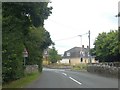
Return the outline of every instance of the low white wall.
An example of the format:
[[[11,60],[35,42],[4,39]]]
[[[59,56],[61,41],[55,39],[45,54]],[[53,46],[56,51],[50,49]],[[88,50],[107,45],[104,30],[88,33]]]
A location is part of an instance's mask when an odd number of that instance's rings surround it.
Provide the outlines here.
[[[69,59],[62,59],[60,62],[60,63],[65,64],[69,64]]]

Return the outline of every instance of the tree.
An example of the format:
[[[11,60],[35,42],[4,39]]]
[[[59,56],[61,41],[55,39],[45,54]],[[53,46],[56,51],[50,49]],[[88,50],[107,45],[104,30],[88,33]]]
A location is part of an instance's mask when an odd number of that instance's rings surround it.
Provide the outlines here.
[[[94,43],[95,47],[91,50],[92,52],[92,54],[96,55],[96,59],[99,59],[99,61],[106,62],[104,61],[109,62],[114,62],[119,60],[119,53],[118,49],[119,51],[118,46],[118,31],[117,30],[115,31],[111,30],[113,31],[111,31],[107,33],[104,32],[98,35],[98,36]]]
[[[25,42],[26,46],[26,47],[29,53],[29,57],[27,58],[29,58],[26,63],[27,64],[31,65],[32,64],[38,64],[39,65],[39,69],[41,72],[42,68],[42,56],[43,58],[42,54],[44,50],[44,49],[48,48],[49,44],[50,46],[52,42],[48,31],[47,31],[42,27],[37,28],[31,27],[31,28],[29,33],[27,38],[26,36],[26,44]]]
[[[51,63],[56,63],[60,58],[57,51],[53,45],[52,49],[50,49],[48,53],[49,53],[49,57],[48,57]]]
[[[48,47],[52,42],[50,37],[49,32],[44,29],[44,20],[48,18],[48,17],[51,13],[52,7],[47,7],[48,3],[46,2],[37,2],[33,3],[29,2],[24,3],[20,2],[3,2],[2,5],[2,45],[2,72],[3,82],[6,82],[21,78],[21,77],[25,76],[24,75],[23,56],[22,53],[25,47],[26,48],[27,48],[29,54],[29,60],[31,64],[37,63],[39,66],[39,71],[41,71],[42,63],[41,58],[42,60],[42,54],[44,49]]]

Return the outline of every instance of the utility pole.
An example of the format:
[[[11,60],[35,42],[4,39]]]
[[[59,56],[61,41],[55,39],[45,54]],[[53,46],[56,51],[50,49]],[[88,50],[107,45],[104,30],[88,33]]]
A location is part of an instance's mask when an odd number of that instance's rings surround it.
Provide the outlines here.
[[[81,57],[82,47],[82,35],[77,35],[80,36],[81,40],[81,44],[80,47],[81,45],[80,50],[80,59],[81,61]]]
[[[89,63],[92,63],[91,59],[90,50],[90,31],[89,29],[88,33],[83,34],[81,35],[77,35],[81,37],[81,43],[80,54],[80,58],[81,58],[82,46],[82,36],[88,34],[89,41],[88,54],[89,59]]]
[[[90,29],[88,32],[89,36],[88,34],[89,42],[89,60],[91,64],[91,60],[90,49]]]

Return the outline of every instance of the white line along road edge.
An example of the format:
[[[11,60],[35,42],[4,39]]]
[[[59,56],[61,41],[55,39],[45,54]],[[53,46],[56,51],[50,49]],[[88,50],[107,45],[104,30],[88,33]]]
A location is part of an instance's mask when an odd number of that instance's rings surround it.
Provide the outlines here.
[[[65,73],[61,73],[66,76],[68,75]]]
[[[83,83],[78,82],[78,81],[71,77],[69,77],[70,79],[77,83],[81,85]]]

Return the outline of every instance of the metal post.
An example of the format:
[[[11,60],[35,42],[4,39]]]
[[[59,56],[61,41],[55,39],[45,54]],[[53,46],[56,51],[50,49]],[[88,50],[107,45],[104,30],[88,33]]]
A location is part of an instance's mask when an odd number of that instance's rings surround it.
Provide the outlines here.
[[[90,29],[88,33],[89,35],[88,34],[89,42],[89,60],[91,64],[91,60],[90,49]]]
[[[24,58],[24,67],[25,65],[25,56]]]
[[[23,53],[24,60],[23,64],[24,62],[24,67],[26,63],[26,57],[28,57],[28,53],[25,47]]]

